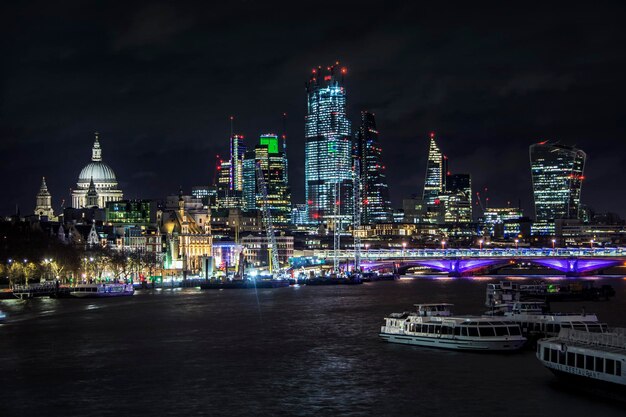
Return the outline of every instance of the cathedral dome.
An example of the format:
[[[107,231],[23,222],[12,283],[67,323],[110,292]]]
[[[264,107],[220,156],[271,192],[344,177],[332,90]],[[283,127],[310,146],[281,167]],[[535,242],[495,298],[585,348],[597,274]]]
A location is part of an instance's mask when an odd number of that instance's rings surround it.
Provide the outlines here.
[[[84,183],[88,185],[92,178],[95,183],[112,183],[117,182],[116,177],[113,171],[106,163],[99,161],[92,161],[84,167],[80,173],[78,180],[78,183]]]

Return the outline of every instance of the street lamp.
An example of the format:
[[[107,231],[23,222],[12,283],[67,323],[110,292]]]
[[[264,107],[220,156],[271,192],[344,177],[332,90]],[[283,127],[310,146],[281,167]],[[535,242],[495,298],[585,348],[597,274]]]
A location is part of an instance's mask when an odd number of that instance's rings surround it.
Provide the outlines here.
[[[444,240],[441,241],[442,250],[445,250],[446,241]]]
[[[593,250],[594,239],[591,239],[590,242],[590,249]]]
[[[518,249],[518,245],[519,241],[520,240],[516,239],[514,241],[515,243],[515,247],[517,251]]]
[[[369,244],[365,244],[366,254],[366,259],[368,258],[369,246],[370,246]]]
[[[405,250],[407,245],[406,242],[403,242],[402,245],[402,262],[404,262]]]
[[[555,245],[556,241],[557,240],[553,239],[550,241],[552,242],[552,246],[553,250],[555,249]]]
[[[484,241],[482,239],[478,241],[479,245],[479,250],[482,250],[482,246]]]

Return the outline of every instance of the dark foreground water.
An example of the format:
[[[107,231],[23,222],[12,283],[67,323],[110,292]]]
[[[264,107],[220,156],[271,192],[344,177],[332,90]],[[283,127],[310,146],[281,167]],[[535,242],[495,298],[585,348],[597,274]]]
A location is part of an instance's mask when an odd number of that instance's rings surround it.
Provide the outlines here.
[[[406,309],[418,302],[452,302],[457,313],[482,313],[486,280],[456,279],[421,279],[372,283],[349,287],[302,287],[258,290],[202,291],[194,289],[139,292],[133,297],[100,300],[44,299],[22,302],[15,300],[0,302],[0,308],[10,315],[7,324],[0,326],[0,416],[183,416],[212,415],[312,415],[517,416],[626,416],[625,406],[562,388],[529,351],[515,354],[484,354],[456,352],[382,343],[376,336],[385,314]],[[621,278],[604,278],[596,283],[609,282],[618,292],[611,302],[553,303],[553,310],[595,312],[612,326],[626,326],[626,281]]]

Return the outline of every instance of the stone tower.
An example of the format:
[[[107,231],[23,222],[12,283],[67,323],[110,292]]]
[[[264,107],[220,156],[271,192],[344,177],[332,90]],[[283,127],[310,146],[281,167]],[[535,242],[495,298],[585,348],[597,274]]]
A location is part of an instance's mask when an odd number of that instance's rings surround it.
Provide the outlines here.
[[[33,213],[40,218],[46,216],[49,220],[53,220],[54,218],[53,210],[51,204],[51,194],[49,193],[45,179],[43,176],[41,186],[36,198],[36,207]]]

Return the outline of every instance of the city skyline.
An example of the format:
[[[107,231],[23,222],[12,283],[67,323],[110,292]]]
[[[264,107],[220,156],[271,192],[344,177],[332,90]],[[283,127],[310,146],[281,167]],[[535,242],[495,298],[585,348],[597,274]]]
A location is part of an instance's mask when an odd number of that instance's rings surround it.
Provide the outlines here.
[[[273,77],[262,69],[238,65],[217,82],[212,76],[198,77],[199,69],[218,71],[226,65],[194,49],[182,59],[184,72],[165,66],[172,57],[172,49],[193,34],[204,40],[210,33],[199,28],[207,15],[201,11],[191,22],[149,39],[139,37],[142,22],[186,20],[191,12],[183,6],[166,10],[140,5],[130,11],[129,21],[119,21],[118,29],[95,16],[93,33],[86,33],[89,49],[74,37],[69,38],[63,30],[44,25],[29,37],[17,36],[45,18],[32,17],[21,26],[11,24],[4,28],[18,40],[9,51],[10,63],[5,73],[0,129],[3,160],[0,171],[6,195],[0,206],[0,213],[11,214],[18,203],[23,213],[30,210],[44,175],[57,211],[63,196],[69,206],[69,190],[89,153],[94,131],[100,131],[107,161],[117,173],[125,198],[160,198],[182,186],[187,190],[204,182],[211,183],[213,155],[226,153],[230,114],[237,116],[237,131],[251,138],[268,131],[281,132],[282,114],[286,111],[290,168],[289,182],[293,190],[293,203],[304,203],[304,117],[306,102],[301,80],[316,64],[339,61],[347,67],[348,115],[354,128],[363,109],[376,114],[378,128],[383,134],[383,155],[393,207],[398,208],[403,197],[422,192],[429,131],[436,131],[438,144],[455,163],[455,171],[471,173],[474,189],[488,188],[493,206],[517,205],[519,199],[527,213],[533,213],[531,179],[527,156],[528,145],[547,139],[578,147],[589,155],[581,201],[599,211],[614,211],[624,215],[621,187],[611,178],[624,176],[621,138],[625,130],[618,114],[624,83],[616,75],[625,61],[612,49],[623,37],[609,8],[594,10],[593,18],[582,24],[583,12],[574,8],[565,12],[556,29],[550,30],[547,17],[556,10],[545,10],[527,36],[548,31],[544,46],[533,40],[517,50],[517,58],[504,53],[521,33],[521,21],[536,11],[526,10],[517,18],[504,16],[493,32],[479,29],[481,21],[449,16],[450,21],[464,24],[444,36],[440,31],[426,38],[435,44],[428,46],[416,40],[424,29],[400,17],[412,8],[389,8],[385,19],[364,34],[389,65],[370,58],[362,45],[327,24],[317,36],[337,35],[337,46],[297,52],[292,58],[280,51]],[[441,22],[441,11],[429,7],[419,22],[427,29]],[[37,75],[42,65],[53,63],[55,82],[42,85]],[[78,20],[78,10],[63,6],[60,11],[42,10],[42,16],[53,17],[66,13],[70,23]],[[421,52],[424,60],[419,62],[381,44],[386,38],[403,51]],[[306,20],[293,42],[301,41],[317,23]],[[140,59],[164,65],[152,74],[141,69]],[[597,60],[581,63],[578,54],[594,50]],[[580,40],[575,51],[557,29]],[[463,64],[464,49],[470,48],[473,65]],[[389,14],[406,33],[401,36],[389,23]],[[282,34],[266,33],[265,41],[284,39]],[[112,70],[119,68],[136,69],[124,77]],[[445,70],[443,63],[461,65],[455,73]],[[243,22],[254,23],[251,11],[242,15]],[[476,75],[481,69],[488,70],[488,81]],[[253,50],[236,43],[239,53]],[[548,50],[559,50],[556,57],[547,56]],[[25,89],[25,82],[33,82],[37,88]],[[493,67],[492,54],[503,67]],[[101,34],[110,34],[110,41],[97,38]],[[41,47],[49,47],[54,53],[44,54]],[[370,22],[377,22],[373,13],[369,13]],[[474,33],[464,38],[463,29]],[[522,63],[520,71],[509,69]],[[138,76],[148,77],[143,84]],[[201,61],[194,65],[193,55]]]

